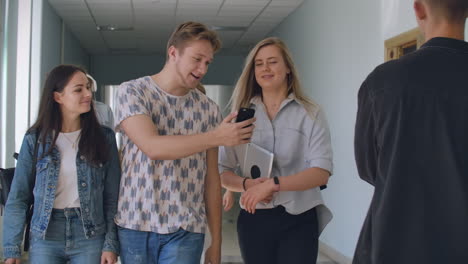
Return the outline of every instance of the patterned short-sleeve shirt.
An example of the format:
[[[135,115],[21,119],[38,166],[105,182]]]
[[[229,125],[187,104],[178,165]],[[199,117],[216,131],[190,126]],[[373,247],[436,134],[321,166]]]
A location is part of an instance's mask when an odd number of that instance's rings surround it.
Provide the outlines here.
[[[127,118],[136,115],[146,115],[150,117],[156,126],[160,135],[186,135],[206,132],[216,127],[221,122],[221,115],[218,105],[196,89],[190,90],[185,96],[173,96],[160,89],[151,78],[147,76],[121,84],[116,94],[117,105],[115,115],[116,131],[122,133],[122,143],[120,147],[122,174],[116,221],[117,225],[134,230],[154,232],[164,234],[175,232],[180,228],[190,232],[205,233],[206,217],[204,197],[204,183],[207,170],[206,151],[195,154],[185,158],[174,160],[152,160],[147,156],[132,142],[121,128],[120,123]]]

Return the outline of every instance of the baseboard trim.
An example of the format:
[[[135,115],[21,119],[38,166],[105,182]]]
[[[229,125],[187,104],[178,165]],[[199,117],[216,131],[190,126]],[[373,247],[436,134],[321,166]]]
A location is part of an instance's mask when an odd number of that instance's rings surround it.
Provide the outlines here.
[[[330,246],[325,243],[321,241],[319,241],[319,250],[322,254],[326,256],[335,262],[339,264],[351,264],[353,260],[345,256]]]

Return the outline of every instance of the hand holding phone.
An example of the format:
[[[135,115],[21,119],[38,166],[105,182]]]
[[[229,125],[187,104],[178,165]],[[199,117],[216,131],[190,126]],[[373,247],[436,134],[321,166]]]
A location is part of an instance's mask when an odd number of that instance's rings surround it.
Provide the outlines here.
[[[238,112],[237,119],[236,117],[236,122],[240,122],[253,118],[255,113],[255,110],[251,108],[240,108]],[[250,124],[249,126],[251,126]]]

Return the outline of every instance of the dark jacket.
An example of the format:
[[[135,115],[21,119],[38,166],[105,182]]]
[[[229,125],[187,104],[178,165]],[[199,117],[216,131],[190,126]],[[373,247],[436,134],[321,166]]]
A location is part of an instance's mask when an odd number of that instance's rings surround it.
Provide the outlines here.
[[[363,83],[358,96],[358,109],[355,136],[355,156],[360,177],[375,187],[374,195],[357,246],[353,263],[360,264],[468,263],[468,43],[460,40],[441,38],[435,38],[430,40],[417,51],[407,55],[398,60],[388,62],[376,68]]]

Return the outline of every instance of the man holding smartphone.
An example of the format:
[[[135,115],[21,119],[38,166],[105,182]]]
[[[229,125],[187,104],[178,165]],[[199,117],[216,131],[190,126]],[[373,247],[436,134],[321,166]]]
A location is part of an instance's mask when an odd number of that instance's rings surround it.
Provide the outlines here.
[[[218,146],[223,145],[231,146],[248,142],[253,130],[253,119],[238,123],[231,123],[237,114],[230,114],[222,123],[219,107],[196,88],[207,71],[215,53],[220,47],[220,42],[216,33],[202,24],[194,22],[187,22],[178,26],[168,41],[166,63],[159,73],[123,83],[117,91],[116,130],[122,133],[122,178],[116,223],[119,227],[122,263],[136,264],[159,263],[198,264],[202,253],[207,221],[211,237],[211,245],[205,253],[205,263],[219,264],[221,251],[221,184],[217,165],[218,157]]]

